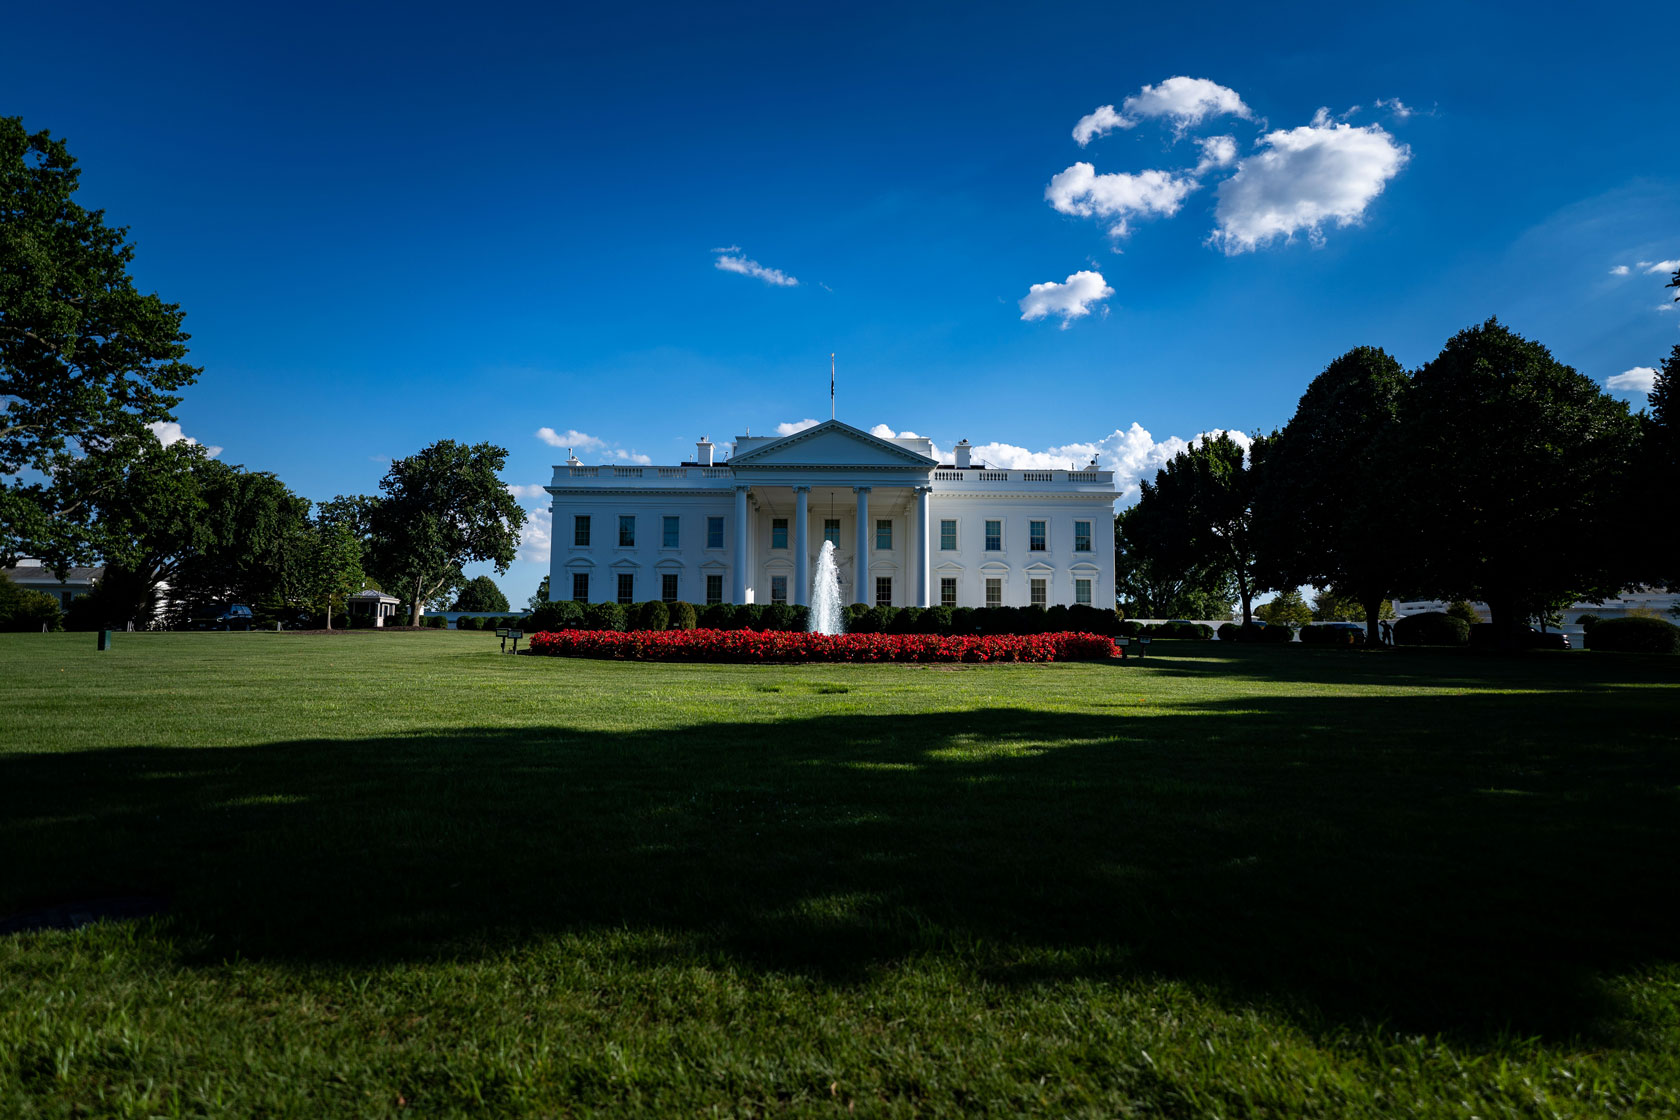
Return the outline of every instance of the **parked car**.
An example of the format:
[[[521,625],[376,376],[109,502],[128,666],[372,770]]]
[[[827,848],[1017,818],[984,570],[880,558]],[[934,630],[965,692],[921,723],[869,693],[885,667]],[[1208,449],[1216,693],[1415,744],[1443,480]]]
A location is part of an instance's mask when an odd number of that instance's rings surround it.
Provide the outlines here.
[[[231,630],[235,628],[244,629],[249,629],[253,620],[253,613],[250,607],[242,604],[231,604],[228,608],[215,617],[215,622],[219,628]]]
[[[1520,648],[1568,650],[1572,648],[1569,636],[1561,631],[1551,630],[1543,631],[1531,626],[1523,626],[1515,629],[1514,634]],[[1470,642],[1472,646],[1491,648],[1498,644],[1493,624],[1479,623],[1471,626]]]

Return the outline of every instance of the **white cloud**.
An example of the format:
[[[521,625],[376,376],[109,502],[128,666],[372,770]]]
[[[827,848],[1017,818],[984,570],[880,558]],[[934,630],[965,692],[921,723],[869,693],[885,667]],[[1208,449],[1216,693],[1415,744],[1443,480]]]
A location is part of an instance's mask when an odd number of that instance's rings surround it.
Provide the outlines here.
[[[889,426],[883,423],[878,423],[868,430],[871,435],[883,439],[919,439],[926,438],[910,430],[895,431]],[[931,455],[937,461],[944,461],[944,455],[939,446],[930,439]]]
[[[190,446],[200,446],[200,441],[184,434],[180,424],[174,421],[153,422],[146,426],[163,446],[167,447],[177,442],[183,441]],[[215,458],[225,449],[221,446],[203,445],[208,457]]]
[[[820,422],[809,417],[798,421],[790,422],[784,422],[777,424],[775,430],[778,436],[788,436],[815,426]]]
[[[1099,468],[1115,472],[1114,482],[1122,503],[1129,503],[1137,497],[1139,480],[1153,477],[1172,457],[1204,439],[1226,432],[1246,451],[1252,442],[1247,434],[1236,430],[1213,429],[1186,440],[1175,436],[1156,441],[1151,433],[1135,422],[1127,429],[1119,429],[1095,441],[1070,443],[1038,451],[1004,443],[988,443],[973,446],[972,462],[1000,468],[1040,470],[1082,468],[1095,458]]]
[[[1614,266],[1608,273],[1613,276],[1626,276],[1630,274],[1630,270],[1629,266],[1624,264]]]
[[[1670,273],[1680,269],[1680,259],[1673,259],[1653,262],[1638,262],[1647,274],[1655,274]]]
[[[547,505],[527,509],[527,519],[521,531],[520,542],[516,558],[520,561],[545,565],[550,562],[552,542],[552,515]]]
[[[1673,301],[1666,303],[1660,304],[1654,309],[1658,312],[1668,312],[1674,310],[1676,305]]]
[[[1031,321],[1058,314],[1062,320],[1062,329],[1066,329],[1073,320],[1088,315],[1094,305],[1113,295],[1114,291],[1099,272],[1083,270],[1070,275],[1064,283],[1048,282],[1032,285],[1027,296],[1019,301],[1022,321]]]
[[[1169,217],[1177,212],[1183,200],[1199,186],[1194,179],[1177,177],[1166,171],[1148,170],[1136,174],[1124,173],[1096,174],[1092,163],[1077,162],[1055,176],[1046,188],[1045,197],[1058,212],[1078,216],[1117,219],[1110,230],[1111,236],[1124,236],[1128,231],[1128,218],[1137,215],[1161,214]]]
[[[1322,239],[1325,224],[1345,226],[1359,222],[1369,204],[1409,159],[1410,150],[1377,125],[1358,127],[1332,121],[1322,109],[1311,125],[1271,132],[1261,139],[1262,150],[1240,161],[1236,174],[1218,187],[1217,227],[1209,240],[1232,255],[1258,248],[1279,237],[1289,238],[1304,230],[1315,243]]]
[[[1202,154],[1194,173],[1200,175],[1212,169],[1228,166],[1236,160],[1237,146],[1235,139],[1227,135],[1203,138],[1198,143]]]
[[[869,433],[874,436],[881,439],[892,439],[896,437],[896,432],[887,425],[883,423],[878,423],[869,429]]]
[[[774,286],[798,286],[799,280],[778,269],[765,266],[756,261],[739,255],[739,247],[731,247],[723,249],[714,249],[713,252],[722,254],[715,262],[716,269],[756,278]]]
[[[1134,127],[1137,122],[1123,117],[1115,111],[1113,105],[1102,105],[1079,120],[1074,127],[1072,135],[1080,147],[1084,147],[1093,139],[1104,135],[1117,128],[1126,129]]]
[[[1179,134],[1197,125],[1209,116],[1230,114],[1245,119],[1252,119],[1252,113],[1235,91],[1207,79],[1178,76],[1167,79],[1158,85],[1145,85],[1139,93],[1126,99],[1122,107],[1125,118],[1135,122],[1136,118],[1164,117],[1171,120]]]
[[[539,499],[547,497],[546,489],[540,484],[509,484],[505,487],[509,494],[520,499]]]
[[[1613,390],[1635,392],[1648,395],[1652,391],[1657,370],[1652,367],[1634,367],[1622,373],[1608,377],[1606,381],[1607,387]]]
[[[563,432],[545,426],[536,431],[535,436],[550,446],[567,448],[581,458],[583,453],[593,453],[605,458],[642,465],[650,465],[652,461],[648,455],[619,448],[609,441],[578,431],[569,429]]]
[[[1375,103],[1377,107],[1389,109],[1393,116],[1403,121],[1416,113],[1416,109],[1405,105],[1399,98],[1389,98],[1387,99],[1378,99]]]

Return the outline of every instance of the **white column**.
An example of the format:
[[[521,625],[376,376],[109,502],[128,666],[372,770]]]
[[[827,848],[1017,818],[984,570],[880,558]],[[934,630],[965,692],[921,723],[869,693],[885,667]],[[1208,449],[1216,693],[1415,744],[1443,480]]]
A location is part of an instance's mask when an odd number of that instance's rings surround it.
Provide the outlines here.
[[[808,605],[810,586],[808,532],[808,499],[810,490],[809,486],[795,486],[796,506],[795,531],[795,584],[793,602],[797,605]]]
[[[736,604],[746,603],[748,551],[748,486],[736,485],[734,495],[734,555],[732,563],[731,601]]]
[[[856,537],[856,553],[854,565],[854,599],[856,603],[868,605],[872,602],[872,590],[869,586],[868,573],[869,544],[868,499],[871,487],[866,486],[855,487],[857,528]]]
[[[927,607],[931,605],[930,594],[929,503],[931,487],[924,486],[915,488],[917,504],[917,542],[916,601],[918,606]]]

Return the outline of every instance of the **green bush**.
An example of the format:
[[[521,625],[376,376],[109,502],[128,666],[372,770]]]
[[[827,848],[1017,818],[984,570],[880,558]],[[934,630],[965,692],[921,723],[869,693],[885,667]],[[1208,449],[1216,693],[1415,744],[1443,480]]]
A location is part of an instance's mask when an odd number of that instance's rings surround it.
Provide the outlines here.
[[[792,629],[792,612],[788,604],[784,602],[773,602],[765,605],[760,614],[760,629],[776,631],[788,631]]]
[[[727,603],[706,604],[697,613],[697,628],[723,630],[731,628],[734,615],[734,605]]]
[[[50,632],[61,629],[61,613],[57,598],[46,593],[19,587],[7,577],[0,575],[0,632],[40,632],[44,624]]]
[[[1040,634],[1046,632],[1048,628],[1046,607],[1035,604],[1016,609],[1016,624],[1018,629],[1009,632],[1020,634]]]
[[[670,611],[667,604],[659,600],[652,600],[637,605],[635,629],[647,631],[663,631],[668,628]]]
[[[455,629],[463,631],[479,629],[479,620],[475,617],[468,617],[465,616],[455,619]],[[354,626],[357,620],[352,615],[351,625]]]
[[[846,607],[846,630],[850,633],[880,633],[873,608],[863,604],[851,604]]]
[[[1443,612],[1429,612],[1401,618],[1394,623],[1394,638],[1397,645],[1466,645],[1469,641],[1471,624],[1462,618]]]
[[[941,605],[927,608],[922,611],[920,633],[937,634],[949,634],[953,632],[953,622],[954,608]]]
[[[541,602],[525,621],[525,629],[529,632],[554,631],[579,628],[583,620],[583,604],[568,600]]]
[[[1235,623],[1228,622],[1218,626],[1217,633],[1219,640],[1235,642],[1241,640],[1242,634],[1241,628]]]
[[[911,606],[896,609],[886,632],[894,634],[911,634],[918,633],[921,620],[922,608]]]
[[[1581,627],[1585,630],[1590,629],[1602,621],[1601,617],[1591,613],[1584,613],[1576,618],[1575,624]]]
[[[789,630],[795,632],[804,632],[809,629],[810,617],[810,608],[805,605],[794,604],[789,607]]]
[[[734,613],[732,629],[756,631],[763,629],[762,621],[765,604],[750,603],[738,605]]]
[[[1364,634],[1343,627],[1310,625],[1300,629],[1300,640],[1306,644],[1330,646],[1356,647],[1364,644]]]
[[[959,606],[951,609],[949,628],[951,633],[961,635],[969,635],[977,633],[977,612],[975,608]]]
[[[1585,632],[1585,648],[1592,650],[1669,654],[1680,653],[1680,627],[1659,618],[1641,617],[1599,620]]]
[[[1463,600],[1456,600],[1448,606],[1445,613],[1450,617],[1462,620],[1468,625],[1476,625],[1482,621],[1470,602]],[[1424,643],[1428,644],[1441,644],[1439,643]]]
[[[1157,637],[1177,639],[1210,640],[1214,635],[1214,629],[1206,624],[1186,621],[1162,623],[1152,628],[1152,636]],[[1283,628],[1286,632],[1288,627]]]
[[[874,633],[887,634],[892,632],[892,626],[898,611],[893,606],[876,606],[869,609]]]
[[[423,619],[424,627],[431,629],[438,629],[447,627],[447,619],[440,617],[428,617]]]
[[[589,603],[584,607],[582,625],[584,629],[607,631],[623,631],[626,627],[626,611],[624,606],[615,602]]]
[[[673,630],[692,630],[697,628],[697,613],[693,604],[679,601],[669,604],[669,620],[666,628]]]

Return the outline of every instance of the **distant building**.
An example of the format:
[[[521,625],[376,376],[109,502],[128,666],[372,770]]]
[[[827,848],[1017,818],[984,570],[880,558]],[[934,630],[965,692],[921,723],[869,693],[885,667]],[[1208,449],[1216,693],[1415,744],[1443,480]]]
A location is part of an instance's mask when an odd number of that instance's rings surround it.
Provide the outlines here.
[[[395,617],[400,607],[400,600],[379,590],[367,589],[346,596],[346,613],[352,616],[372,620],[373,627],[381,627],[392,623],[388,621]]]
[[[19,587],[46,593],[57,599],[62,609],[68,609],[75,596],[89,594],[104,574],[104,567],[76,567],[69,569],[62,580],[48,567],[30,561],[26,561],[18,565],[4,569],[4,575]]]
[[[695,461],[668,466],[586,465],[575,458],[556,466],[550,486],[554,529],[549,596],[581,602],[808,603],[813,571],[825,541],[833,542],[844,601],[889,606],[1018,606],[1087,603],[1111,609],[1114,603],[1113,474],[1090,465],[1038,470],[1006,469],[971,463],[968,441],[957,444],[951,462],[938,463],[927,438],[881,438],[833,419],[783,437],[738,437],[731,458],[714,464],[712,443],[701,440]]]

